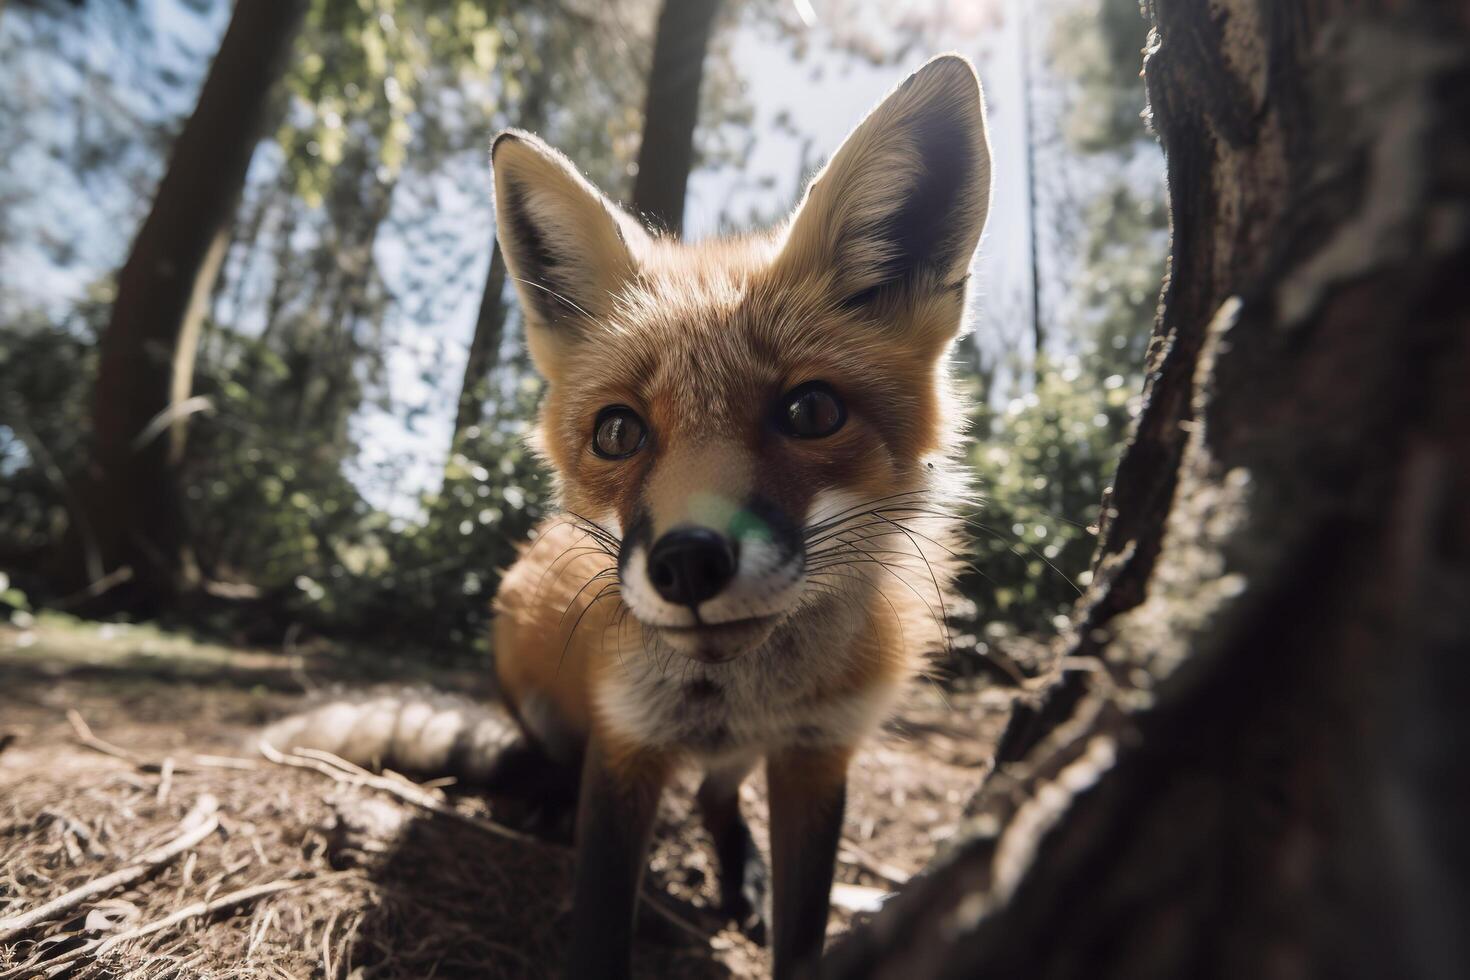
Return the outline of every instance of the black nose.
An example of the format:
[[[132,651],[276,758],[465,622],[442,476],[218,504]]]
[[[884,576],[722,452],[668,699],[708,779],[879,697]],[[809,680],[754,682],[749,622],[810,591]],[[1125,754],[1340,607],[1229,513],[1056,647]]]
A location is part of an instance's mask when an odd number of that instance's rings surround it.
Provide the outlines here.
[[[731,545],[723,535],[705,528],[683,528],[669,531],[657,540],[650,551],[647,564],[648,577],[657,592],[668,602],[693,606],[718,594],[734,576],[736,563]]]

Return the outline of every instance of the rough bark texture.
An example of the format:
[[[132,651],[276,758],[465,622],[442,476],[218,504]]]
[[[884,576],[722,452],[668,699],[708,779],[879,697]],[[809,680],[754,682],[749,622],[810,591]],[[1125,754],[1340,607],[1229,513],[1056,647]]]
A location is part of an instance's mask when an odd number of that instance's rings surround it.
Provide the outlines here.
[[[150,212],[121,271],[111,319],[100,343],[100,361],[92,408],[96,466],[88,509],[95,540],[84,542],[93,571],[131,568],[130,602],[146,605],[190,586],[195,576],[177,474],[200,324],[221,263],[251,157],[266,123],[272,94],[305,9],[304,0],[238,3],[193,112],[176,143]]]
[[[1154,0],[1146,75],[1155,125],[1167,151],[1173,228],[1171,272],[1150,356],[1146,407],[1117,477],[1094,583],[1062,648],[1061,678],[1015,720],[965,835],[864,930],[829,958],[833,977],[1456,977],[1470,975],[1470,860],[1463,765],[1470,739],[1470,321],[1470,14],[1464,5],[1423,1]]]
[[[694,155],[693,134],[697,120],[705,54],[721,0],[665,0],[658,22],[644,116],[644,126],[631,205],[634,211],[675,236],[682,231],[686,192]]]

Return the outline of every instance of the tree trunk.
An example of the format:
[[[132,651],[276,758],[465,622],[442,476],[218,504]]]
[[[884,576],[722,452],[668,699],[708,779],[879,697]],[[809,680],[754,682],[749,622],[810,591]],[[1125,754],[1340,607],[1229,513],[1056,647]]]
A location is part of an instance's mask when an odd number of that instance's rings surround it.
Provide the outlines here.
[[[240,197],[249,163],[266,123],[272,94],[305,9],[305,0],[240,1],[192,113],[176,143],[150,212],[121,271],[111,320],[100,342],[100,361],[92,405],[96,468],[90,513],[97,555],[109,572],[128,566],[133,572],[128,601],[148,606],[189,588],[197,578],[189,543],[177,470],[182,457],[189,395],[200,324],[228,242],[228,230]]]
[[[644,126],[631,205],[633,211],[667,231],[681,233],[687,185],[693,162],[693,136],[697,121],[704,60],[720,0],[665,0],[658,22],[645,106]],[[451,462],[463,443],[465,430],[481,422],[488,379],[500,348],[507,311],[503,295],[507,272],[499,245],[495,242],[461,387],[451,439]],[[544,72],[532,75],[532,85],[521,108],[519,126],[535,129],[541,122],[545,84]]]
[[[455,454],[459,452],[464,441],[466,430],[482,422],[490,374],[496,365],[509,308],[504,293],[508,273],[498,240],[492,238],[491,256],[462,382],[450,444],[449,465],[453,466]],[[545,103],[551,81],[550,74],[553,67],[548,61],[553,47],[543,35],[534,62],[538,69],[529,73],[525,93],[517,112],[519,126],[532,131],[538,130],[545,122]]]
[[[451,440],[451,455],[459,450],[467,430],[481,422],[490,372],[495,365],[501,343],[507,310],[504,294],[507,270],[500,246],[497,240],[492,245],[491,260],[465,368]]]
[[[834,977],[1458,977],[1470,975],[1470,871],[1464,763],[1470,748],[1470,318],[1470,129],[1470,11],[1431,0],[1344,0],[1307,4],[1246,0],[1151,0],[1154,28],[1146,71],[1154,125],[1167,150],[1173,230],[1171,271],[1150,354],[1146,406],[1116,479],[1094,581],[1060,650],[1067,673],[1015,717],[995,770],[973,802],[970,832],[829,960]]]
[[[688,180],[693,163],[693,134],[696,127],[706,51],[721,0],[665,0],[659,17],[645,106],[644,125],[631,204],[634,212],[674,235],[681,234]]]

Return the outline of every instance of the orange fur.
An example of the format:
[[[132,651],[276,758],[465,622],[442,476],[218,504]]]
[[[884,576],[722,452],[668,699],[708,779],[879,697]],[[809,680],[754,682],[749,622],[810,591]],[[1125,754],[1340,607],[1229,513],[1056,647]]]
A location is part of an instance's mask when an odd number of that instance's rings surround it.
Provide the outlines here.
[[[790,223],[769,233],[690,244],[649,236],[579,177],[560,155],[524,133],[500,138],[495,155],[502,241],[521,290],[533,356],[549,384],[534,442],[555,470],[566,511],[625,528],[650,508],[655,532],[689,519],[690,507],[720,507],[754,488],[792,514],[804,514],[819,491],[840,489],[857,499],[873,499],[923,483],[927,468],[944,461],[956,444],[956,412],[942,361],[964,311],[964,275],[990,193],[983,113],[968,65],[942,58],[901,87],[857,130],[814,184]],[[637,642],[638,626],[617,601],[616,560],[564,517],[551,519],[506,577],[497,601],[496,653],[502,688],[514,704],[534,691],[549,699],[571,733],[583,739],[597,722],[591,689]],[[952,259],[914,284],[863,307],[843,304],[844,291],[869,288],[886,246],[863,224],[925,167],[919,134],[904,128],[914,104],[961,119],[982,152],[955,210],[975,212]],[[859,640],[863,653],[831,678],[835,689],[912,675],[939,638],[936,616],[949,574],[941,553],[933,586],[915,580],[873,590],[858,603],[868,627]],[[829,440],[795,441],[769,438],[760,406],[811,378],[824,380],[846,397],[850,422]],[[610,462],[588,451],[588,437],[600,408],[628,404],[648,421],[651,445],[632,459]],[[568,280],[539,281],[525,251],[534,246],[555,254],[554,271],[575,267]],[[510,202],[518,202],[526,219],[516,224]],[[575,293],[554,303],[553,290]]]
[[[628,864],[606,852],[639,847],[652,816],[648,801],[672,764],[690,760],[710,772],[709,803],[720,827],[738,827],[728,795],[762,755],[772,782],[778,908],[794,909],[777,928],[777,973],[806,970],[819,954],[826,895],[836,843],[847,759],[944,640],[943,605],[952,576],[950,504],[962,483],[953,462],[959,417],[944,364],[965,310],[967,272],[989,207],[990,177],[983,104],[972,68],[951,56],[932,61],[892,93],[846,140],[786,225],[767,233],[693,244],[653,237],[583,180],[567,160],[529,134],[504,133],[493,149],[500,239],[521,299],[531,356],[548,385],[533,443],[555,472],[564,513],[547,521],[504,579],[496,603],[495,654],[501,690],[528,734],[564,763],[587,756],[579,831],[600,856],[578,873],[577,920],[589,943],[624,934],[593,910],[627,900]],[[635,415],[643,441],[615,458],[596,450],[595,431],[607,412]],[[833,425],[813,433],[788,424],[799,394],[815,386],[831,400]],[[712,590],[683,593],[661,547],[706,548],[690,576],[719,576]],[[573,962],[596,961],[596,953],[578,946]]]

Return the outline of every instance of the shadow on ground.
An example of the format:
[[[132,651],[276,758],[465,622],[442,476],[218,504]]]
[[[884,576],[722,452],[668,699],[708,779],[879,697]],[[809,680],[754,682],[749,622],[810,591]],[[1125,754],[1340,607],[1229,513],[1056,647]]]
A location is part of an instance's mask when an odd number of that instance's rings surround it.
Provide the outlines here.
[[[554,845],[534,845],[487,839],[485,832],[451,819],[433,815],[412,819],[398,832],[389,852],[370,872],[379,899],[357,928],[348,963],[372,976],[386,966],[393,976],[542,978],[557,975],[569,940],[565,899],[569,892],[572,861],[570,851]],[[711,945],[720,930],[702,910],[663,895],[660,905],[686,924],[677,928],[662,916],[645,908],[639,922],[635,976],[651,978],[671,977],[711,980],[733,976],[731,969],[714,958]],[[341,856],[350,863],[355,843],[346,840]]]

